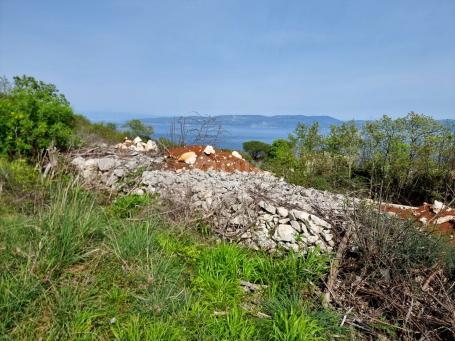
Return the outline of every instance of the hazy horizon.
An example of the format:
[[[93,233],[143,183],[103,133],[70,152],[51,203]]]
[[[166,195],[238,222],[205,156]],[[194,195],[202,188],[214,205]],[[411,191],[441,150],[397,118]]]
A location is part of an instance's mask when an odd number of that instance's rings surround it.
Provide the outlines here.
[[[235,113],[213,114],[193,112],[172,114],[167,115],[161,114],[152,114],[120,112],[103,112],[93,111],[81,112],[77,112],[92,120],[97,121],[101,121],[108,122],[110,118],[112,122],[124,121],[130,119],[164,118],[172,118],[186,116],[210,116],[214,117],[219,116],[262,116],[266,117],[285,116],[295,116],[318,117],[329,117],[341,121],[347,121],[356,120],[360,121],[380,119],[385,114],[394,118],[405,117],[408,113],[401,115],[392,116],[385,113],[370,119],[349,119],[337,117],[336,115],[326,114],[306,114],[284,113],[273,114],[253,113]],[[455,113],[453,116],[434,118],[438,120],[455,120]],[[432,117],[432,115],[427,115]],[[419,113],[422,114],[427,114],[423,113]]]

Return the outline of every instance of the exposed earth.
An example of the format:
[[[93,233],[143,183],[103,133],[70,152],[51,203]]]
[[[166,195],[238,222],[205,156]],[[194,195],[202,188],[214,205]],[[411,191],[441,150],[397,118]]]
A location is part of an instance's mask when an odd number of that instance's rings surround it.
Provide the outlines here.
[[[173,148],[168,151],[168,156],[165,168],[170,170],[187,169],[199,169],[204,171],[213,170],[222,171],[231,173],[236,171],[245,172],[258,172],[259,170],[247,161],[234,156],[230,152],[214,149],[215,153],[207,155],[204,150],[207,146],[188,146],[184,147]],[[196,161],[193,165],[189,165],[184,162],[178,161],[179,157],[183,154],[188,152],[194,152],[197,157]]]
[[[414,207],[408,206],[387,204],[383,205],[383,209],[390,214],[395,215],[403,219],[410,219],[422,225],[427,230],[449,236],[452,241],[455,242],[454,232],[455,234],[455,208],[448,207],[437,201],[433,204],[425,203],[418,207]]]

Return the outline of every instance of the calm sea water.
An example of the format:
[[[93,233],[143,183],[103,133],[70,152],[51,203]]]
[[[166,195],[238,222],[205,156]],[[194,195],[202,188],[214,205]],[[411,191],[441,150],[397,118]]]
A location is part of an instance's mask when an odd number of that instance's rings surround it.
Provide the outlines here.
[[[320,127],[320,131],[324,134],[329,131],[330,124],[338,124],[341,122],[333,118],[324,116],[271,116],[249,115],[226,115],[216,117],[214,125],[222,127],[222,132],[218,137],[215,145],[219,147],[238,150],[242,149],[243,142],[251,140],[256,140],[268,143],[280,138],[287,138],[289,134],[293,132],[299,122],[310,124],[318,120]],[[159,137],[163,136],[167,138],[171,137],[172,118],[159,118],[146,118],[141,120],[145,123],[152,125],[155,131],[155,137]],[[192,143],[195,135],[189,134],[187,142]],[[217,129],[212,129],[212,135]],[[196,116],[195,120],[201,119]],[[210,143],[210,139],[206,142]]]
[[[270,143],[279,138],[286,138],[292,131],[292,129],[273,128],[255,128],[231,126],[224,126],[222,132],[216,139],[214,143],[217,147],[240,150],[243,142],[251,140],[258,140],[263,142]],[[170,129],[170,125],[153,124],[155,132],[154,137],[158,138],[162,136],[167,138],[171,138]],[[194,134],[190,134],[188,137],[188,143],[192,143],[195,138]],[[214,138],[208,138],[206,142],[209,143],[213,142]],[[173,139],[178,138],[175,135]]]

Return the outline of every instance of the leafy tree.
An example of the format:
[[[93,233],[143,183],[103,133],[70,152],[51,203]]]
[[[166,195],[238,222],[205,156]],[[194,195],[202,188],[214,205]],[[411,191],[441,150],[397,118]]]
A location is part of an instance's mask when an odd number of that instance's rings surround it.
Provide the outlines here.
[[[303,123],[298,123],[298,125],[292,135],[291,133],[290,140],[296,145],[299,156],[307,154],[312,154],[316,152],[321,150],[323,138],[319,133],[319,122],[315,122],[310,126],[306,125]]]
[[[247,153],[256,161],[262,160],[266,159],[270,152],[271,147],[269,144],[259,141],[248,141],[243,143],[243,150]]]
[[[336,171],[342,171],[342,169],[347,168],[347,178],[350,179],[352,175],[352,170],[354,165],[358,158],[362,142],[360,134],[354,122],[348,122],[338,126],[333,125],[329,135],[325,141],[326,149],[336,160]]]
[[[389,200],[420,205],[423,201],[442,200],[450,201],[455,195],[455,130],[449,126],[445,126],[432,118],[421,114],[412,112],[403,118],[395,119],[385,115],[379,120],[366,122],[360,130],[352,121],[338,126],[332,126],[329,136],[324,137],[319,134],[317,123],[309,126],[300,123],[287,140],[280,139],[273,142],[265,167],[284,177],[289,181],[297,184],[313,186],[323,189],[331,188],[337,190],[368,189],[370,197],[387,196]]]
[[[67,149],[73,141],[74,114],[64,95],[59,93],[55,85],[42,82],[28,76],[13,77],[13,85],[9,87],[7,82],[2,79],[2,93],[0,97],[0,139],[0,153],[7,154],[10,158],[23,157],[38,157],[47,147],[54,146],[61,149]]]
[[[143,139],[149,139],[150,137],[154,132],[153,127],[148,125],[146,125],[141,121],[137,119],[132,119],[125,123],[124,127],[126,128],[126,134],[133,138],[134,137],[138,136],[142,138]]]
[[[274,141],[273,142],[270,148],[270,159],[283,162],[288,162],[294,159],[294,145],[292,141],[289,141],[285,139],[278,139]]]

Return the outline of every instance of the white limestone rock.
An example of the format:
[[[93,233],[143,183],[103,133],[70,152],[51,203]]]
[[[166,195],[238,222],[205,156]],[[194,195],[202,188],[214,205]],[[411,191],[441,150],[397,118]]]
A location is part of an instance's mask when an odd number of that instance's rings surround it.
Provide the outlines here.
[[[101,171],[108,171],[117,166],[117,163],[115,159],[106,157],[98,160],[98,169]]]
[[[275,240],[285,242],[295,242],[296,231],[290,225],[280,224],[277,228],[273,237]]]
[[[207,145],[204,150],[203,152],[207,155],[215,154],[215,148],[214,150],[213,146],[209,145]]]
[[[260,207],[267,212],[273,215],[276,213],[276,208],[272,205],[262,200],[258,203],[259,207]]]
[[[286,208],[282,207],[278,207],[277,210],[277,212],[281,217],[286,218],[288,217],[289,213],[289,212]]]
[[[158,147],[155,141],[151,140],[148,140],[144,147],[145,152],[156,152],[158,151]]]
[[[189,152],[183,153],[178,159],[178,161],[182,161],[186,163],[187,164],[192,165],[196,162],[197,158],[197,154],[195,152],[191,151]]]
[[[243,159],[243,158],[240,153],[236,152],[238,151],[234,151],[230,154],[233,154],[231,155],[239,159]]]
[[[435,200],[432,206],[432,209],[435,214],[438,214],[441,210],[445,209],[445,205],[441,202],[437,200]]]

